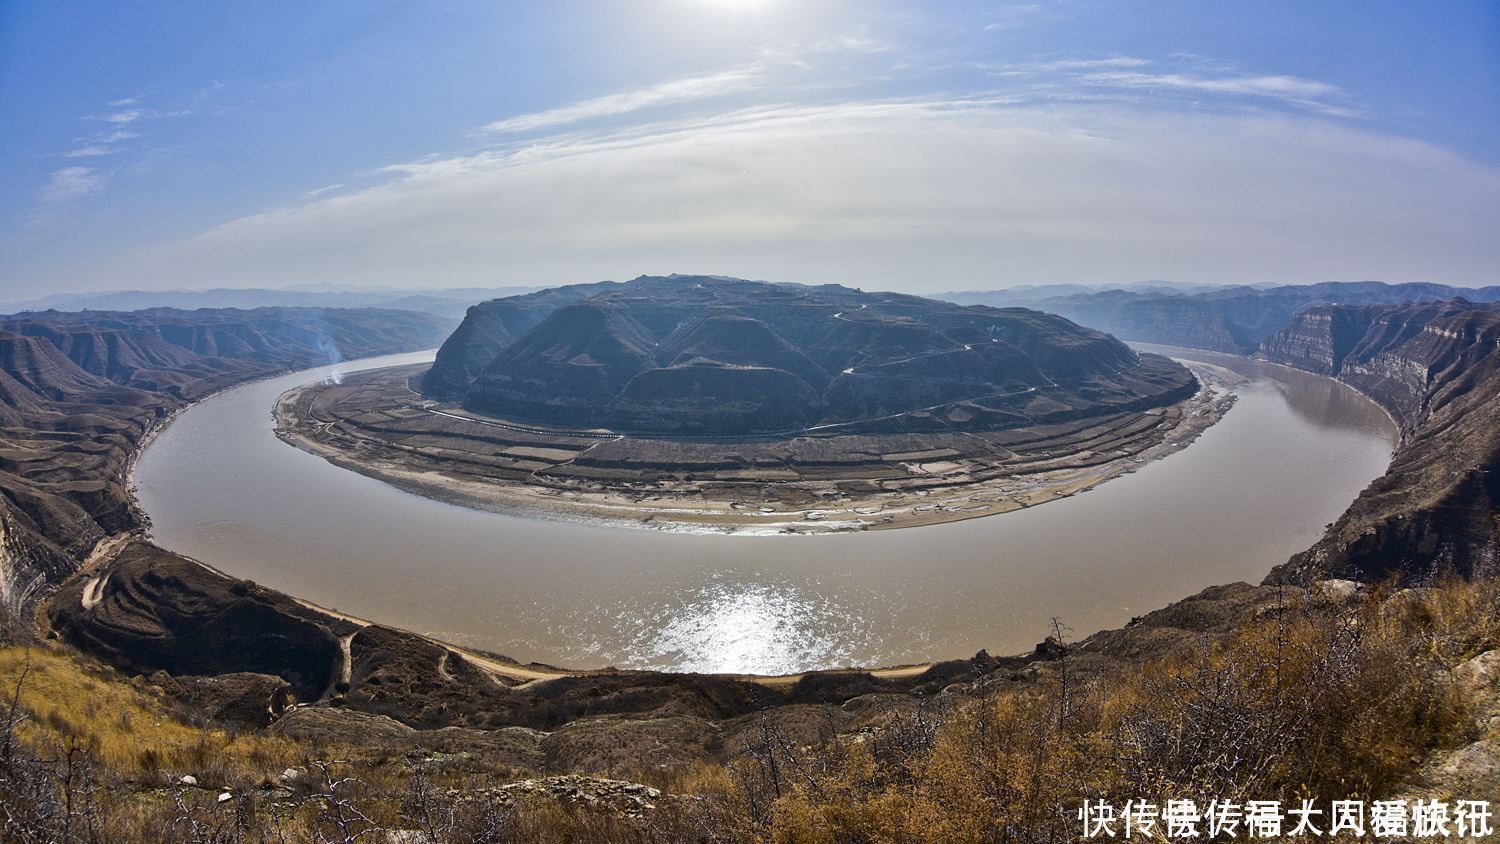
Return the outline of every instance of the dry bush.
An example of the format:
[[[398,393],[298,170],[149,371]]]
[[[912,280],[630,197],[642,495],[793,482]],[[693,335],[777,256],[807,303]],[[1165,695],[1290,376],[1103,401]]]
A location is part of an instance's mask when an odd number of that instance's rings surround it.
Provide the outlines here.
[[[1125,684],[1113,701],[1114,744],[1128,761],[1127,784],[1139,792],[1205,799],[1370,798],[1388,791],[1413,764],[1435,746],[1459,739],[1467,719],[1465,702],[1447,679],[1447,667],[1433,638],[1450,639],[1457,630],[1419,627],[1406,613],[1390,613],[1373,601],[1350,611],[1313,611],[1289,605],[1200,659],[1181,657],[1149,665],[1135,681]]]
[[[1389,795],[1426,754],[1465,739],[1471,707],[1448,677],[1454,663],[1500,644],[1500,590],[1494,581],[1452,582],[1421,590],[1375,589],[1361,605],[1350,607],[1308,604],[1290,593],[1264,617],[1206,652],[1174,655],[1085,680],[1070,674],[1066,658],[1025,689],[1010,688],[947,714],[926,751],[892,752],[868,737],[847,738],[817,751],[823,761],[800,764],[828,772],[814,788],[791,779],[762,830],[779,842],[891,841],[1028,842],[1072,840],[1079,832],[1075,811],[1084,799],[1164,801],[1171,798],[1238,800],[1367,799]]]
[[[182,723],[152,692],[59,651],[0,649],[0,717],[0,840],[90,842],[311,842],[438,841],[459,844],[526,842],[1051,842],[1077,839],[1076,807],[1085,799],[1124,803],[1128,799],[1372,799],[1392,794],[1425,755],[1465,739],[1472,708],[1449,679],[1451,666],[1500,644],[1500,583],[1444,582],[1419,589],[1374,588],[1359,605],[1306,603],[1292,592],[1255,622],[1211,647],[1086,675],[1066,657],[1043,664],[1034,679],[1009,681],[982,696],[942,695],[893,710],[876,726],[826,741],[768,715],[739,732],[732,761],[654,773],[668,795],[635,817],[603,805],[540,797],[511,800],[498,789],[513,773],[419,756],[330,763],[306,759],[309,748],[260,736],[239,736]],[[288,788],[265,788],[285,766],[307,770]],[[175,775],[189,770],[213,789],[179,787]],[[231,786],[233,798],[219,802],[220,786]]]

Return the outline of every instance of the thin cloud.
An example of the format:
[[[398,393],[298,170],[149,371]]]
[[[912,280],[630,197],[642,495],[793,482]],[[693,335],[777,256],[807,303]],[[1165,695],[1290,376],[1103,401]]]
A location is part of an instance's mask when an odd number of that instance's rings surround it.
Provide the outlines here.
[[[52,172],[46,185],[42,188],[41,197],[45,203],[54,204],[71,201],[95,192],[104,186],[105,178],[93,168],[82,166],[69,166]]]
[[[1342,91],[1336,86],[1327,83],[1281,75],[1243,76],[1216,79],[1191,77],[1183,74],[1119,73],[1093,73],[1083,78],[1088,83],[1130,87],[1173,88],[1215,92],[1265,96],[1310,98],[1340,95]]]
[[[600,118],[627,114],[645,109],[714,98],[755,88],[765,81],[764,69],[756,67],[746,67],[702,76],[688,77],[633,90],[594,98],[563,107],[520,115],[491,123],[484,127],[485,131],[496,134],[512,134],[560,127]]]
[[[1003,80],[1009,88],[1036,101],[1076,101],[1139,100],[1144,95],[1215,98],[1225,102],[1231,98],[1270,100],[1284,106],[1333,117],[1356,118],[1364,115],[1348,103],[1350,97],[1339,86],[1312,79],[1280,74],[1247,74],[1203,56],[1175,54],[1165,59],[1149,59],[1135,56],[1075,57],[973,65]]]
[[[1091,59],[1063,59],[1036,63],[1024,67],[1040,71],[1089,70],[1105,68],[1121,68],[1144,67],[1153,63],[1149,60],[1137,57],[1123,56],[1110,56],[1110,57]]]
[[[139,119],[144,113],[138,109],[127,109],[109,113],[96,117],[100,120],[108,123],[122,125],[132,123]]]
[[[314,199],[329,194],[347,187],[347,183],[336,183],[305,192],[302,197],[305,199]]]
[[[60,153],[63,159],[92,159],[119,154],[132,148],[127,142],[142,137],[137,129],[143,121],[184,116],[191,112],[185,110],[163,111],[140,107],[143,97],[133,96],[109,101],[106,105],[112,110],[87,116],[84,120],[106,124],[101,128],[75,140],[73,148]],[[39,193],[43,204],[56,205],[94,193],[103,188],[109,177],[94,168],[77,165],[54,170]]]
[[[1172,276],[1241,280],[1269,277],[1439,276],[1470,280],[1500,259],[1490,231],[1500,188],[1498,172],[1425,145],[1294,113],[1145,112],[1122,105],[1022,105],[998,99],[854,100],[840,104],[762,107],[709,117],[684,117],[587,136],[560,136],[519,147],[427,159],[387,169],[388,181],[234,221],[144,257],[134,271],[144,277],[317,277],[335,280],[503,277],[534,282],[579,281],[694,266],[740,276],[913,286],[1102,278]],[[1276,251],[1246,247],[1277,242]]]
[[[1032,20],[1048,11],[1046,7],[1037,3],[1019,3],[999,7],[989,12],[994,19],[981,27],[981,31],[987,33],[1015,29],[1028,25]]]
[[[1327,103],[1329,99],[1343,98],[1344,92],[1337,86],[1323,82],[1285,75],[1245,75],[1222,77],[1202,77],[1179,73],[1117,72],[1086,73],[1080,80],[1083,84],[1116,88],[1170,90],[1214,94],[1271,98],[1288,103],[1331,113],[1350,114],[1351,110]]]
[[[82,158],[103,156],[113,154],[118,150],[113,147],[97,145],[90,145],[71,150],[63,155],[67,158]]]
[[[808,48],[811,52],[821,53],[826,52],[844,51],[870,54],[891,52],[895,49],[891,43],[865,35],[845,35],[839,37],[821,40],[811,44]]]

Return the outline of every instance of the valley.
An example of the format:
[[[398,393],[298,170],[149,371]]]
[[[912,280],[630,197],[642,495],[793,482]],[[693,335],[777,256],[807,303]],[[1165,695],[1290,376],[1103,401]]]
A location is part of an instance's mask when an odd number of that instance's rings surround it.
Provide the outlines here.
[[[43,601],[47,683],[83,670],[88,689],[142,688],[131,712],[172,705],[253,736],[349,760],[366,777],[391,777],[390,758],[457,759],[461,776],[505,784],[520,770],[540,777],[513,787],[615,801],[636,793],[656,808],[627,810],[660,823],[699,817],[667,792],[733,803],[733,793],[672,778],[705,763],[743,772],[767,741],[800,743],[784,759],[817,755],[829,778],[849,773],[835,757],[857,735],[891,742],[935,711],[947,736],[993,704],[1024,718],[1028,699],[1048,700],[1079,683],[1089,696],[1123,695],[1140,671],[1181,671],[1181,654],[1259,649],[1269,619],[1289,619],[1296,636],[1336,636],[1340,619],[1357,612],[1367,634],[1350,671],[1318,679],[1304,694],[1337,714],[1339,725],[1364,721],[1406,730],[1374,697],[1344,692],[1376,664],[1422,706],[1439,706],[1424,678],[1442,670],[1469,677],[1493,640],[1485,625],[1495,508],[1485,489],[1496,457],[1486,407],[1495,397],[1493,311],[1461,302],[1310,314],[1262,349],[1267,358],[1322,375],[1168,348],[1239,399],[1193,446],[1081,497],[1004,516],[924,530],[742,541],[516,519],[423,501],[275,441],[263,416],[265,451],[209,420],[253,418],[286,390],[285,381],[264,381],[199,402],[163,431],[148,454],[178,454],[195,418],[211,422],[194,448],[204,460],[146,498],[158,530],[177,537],[174,512],[148,502],[170,487],[181,507],[210,514],[204,556],[231,571],[251,558],[274,564],[260,573],[280,590],[223,573],[146,540],[133,528],[109,534],[51,579]],[[681,564],[712,544],[810,542],[796,552],[823,556],[830,542],[850,543],[850,561],[879,577],[923,559],[923,578],[881,581],[879,593],[922,598],[920,583],[949,581],[956,589],[936,605],[910,604],[936,630],[942,616],[1004,618],[1033,641],[1059,595],[1040,596],[1027,582],[1067,582],[1118,603],[1191,587],[1183,562],[1222,563],[1226,551],[1243,556],[1234,570],[1202,566],[1198,584],[1250,579],[1277,556],[1253,543],[1268,540],[1307,549],[1258,585],[1212,586],[1163,608],[1077,640],[1062,631],[1035,645],[893,669],[801,672],[777,680],[603,667],[575,672],[501,655],[495,647],[403,631],[402,611],[444,565],[469,565],[462,585],[432,606],[437,618],[508,595],[518,608],[533,602],[576,637],[578,622],[596,615],[600,592],[570,610],[563,594],[590,579],[617,572],[620,588],[640,593],[647,541],[683,543]],[[1386,417],[1325,375],[1358,384],[1402,425],[1401,445],[1389,469],[1340,516],[1319,514],[1298,497],[1352,455],[1353,438],[1318,439],[1304,424],[1362,408],[1377,427]],[[690,604],[651,646],[723,648],[718,633],[766,624],[731,588],[729,605]],[[1401,739],[1439,750],[1410,753],[1477,783],[1494,737],[1430,720]],[[374,595],[369,564],[387,556],[402,568],[379,573],[396,603],[373,612],[333,611],[287,595],[320,594],[317,577],[345,579],[358,594]],[[251,757],[237,757],[213,782],[249,800],[300,806],[295,787],[253,785],[276,778]],[[256,497],[280,513],[259,540],[237,527],[229,546],[213,538],[246,518],[244,498],[215,496],[256,476],[283,483],[283,493]],[[350,392],[309,390],[302,396],[357,396],[384,377],[393,388],[424,365],[408,356],[395,369],[336,372]],[[475,561],[434,554],[434,539],[469,517],[494,520],[474,534]],[[357,569],[289,527],[293,513],[339,537]],[[879,604],[864,601],[822,617],[829,629],[869,635],[847,621],[879,616]],[[1378,580],[1394,572],[1434,585],[1445,572],[1472,575],[1472,584],[1392,590]],[[762,605],[818,618],[806,593],[771,590]],[[1110,549],[1108,566],[1059,569],[1073,539],[1081,549]],[[38,395],[64,378],[26,363],[6,371]],[[1273,494],[1245,482],[1273,465],[1306,473]],[[962,581],[942,559],[966,546],[983,565]],[[991,529],[1035,520],[1056,559],[1019,540],[1027,531]],[[26,569],[27,536],[7,535],[7,575]],[[505,563],[492,591],[476,588],[475,575],[496,559]],[[783,637],[773,625],[761,648],[809,641],[795,628]],[[1275,448],[1256,448],[1247,433],[1277,430],[1287,435]],[[1388,784],[1415,768],[1363,769]],[[155,426],[148,419],[123,453],[127,459]],[[1267,746],[1275,765],[1296,767],[1294,755]],[[1433,650],[1402,651],[1418,631]],[[661,788],[603,780],[602,775],[647,780]],[[877,799],[853,782],[851,800]],[[1162,537],[1171,537],[1176,558],[1163,557]],[[1015,643],[990,629],[980,641]],[[1174,702],[1149,703],[1172,718]],[[1257,518],[1248,507],[1283,507]],[[502,428],[505,442],[529,432]],[[1092,630],[1086,612],[1068,618]]]

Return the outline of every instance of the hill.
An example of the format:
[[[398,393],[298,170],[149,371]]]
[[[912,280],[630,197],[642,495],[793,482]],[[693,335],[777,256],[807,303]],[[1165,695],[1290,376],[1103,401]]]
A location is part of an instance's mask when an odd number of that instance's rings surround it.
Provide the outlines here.
[[[255,377],[354,357],[431,347],[452,323],[432,315],[396,310],[266,308],[254,309],[44,312],[0,319],[0,510],[8,575],[22,582],[36,574],[55,579],[73,570],[102,538],[142,526],[125,489],[124,466],[148,432],[178,409],[213,392]]]
[[[903,294],[866,292],[833,284],[815,287],[703,276],[667,276],[579,286],[487,302],[470,309],[464,323],[444,345],[422,385],[429,397],[461,400],[466,408],[515,420],[576,428],[602,427],[635,433],[713,435],[772,434],[830,425],[917,430],[944,427],[960,414],[980,427],[1007,413],[1013,424],[1036,417],[1043,395],[1049,407],[1070,408],[1080,416],[1105,400],[1114,405],[1166,403],[1165,394],[1144,384],[1141,358],[1114,338],[1051,315],[1015,308],[964,307]]]

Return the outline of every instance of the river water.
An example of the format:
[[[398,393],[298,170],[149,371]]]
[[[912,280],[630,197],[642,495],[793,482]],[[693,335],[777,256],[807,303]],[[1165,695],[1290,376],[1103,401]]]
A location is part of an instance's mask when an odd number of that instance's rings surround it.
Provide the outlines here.
[[[1259,580],[1272,567],[1313,543],[1367,483],[1384,472],[1395,440],[1395,429],[1377,406],[1335,381],[1236,357],[1176,349],[1172,356],[1220,365],[1247,376],[1228,415],[1183,450],[1078,496],[988,518],[903,530],[812,536],[707,535],[582,524],[478,511],[430,500],[335,466],[276,439],[269,410],[283,390],[327,376],[317,369],[238,387],[188,409],[155,439],[139,460],[134,478],[157,543],[226,571],[348,613],[521,659],[579,668],[614,666],[671,670],[777,674],[822,667],[892,664],[1028,650],[1045,636],[1054,615],[1079,635],[1114,626],[1213,584]],[[429,351],[342,364],[344,371],[430,360]]]

